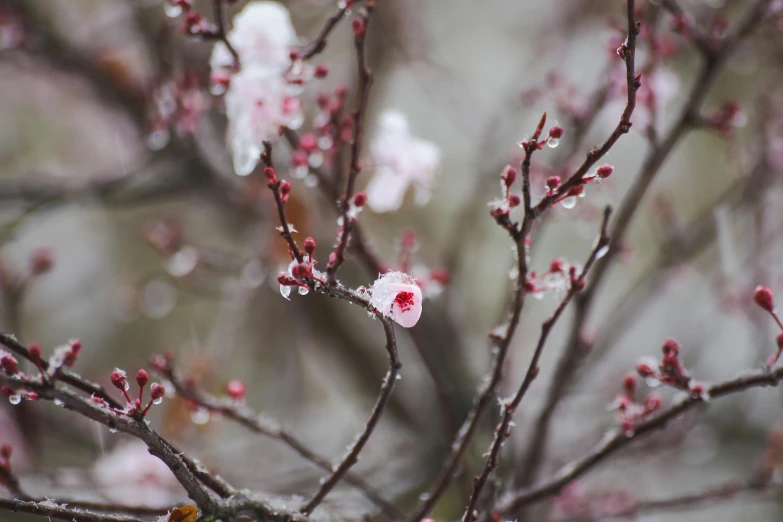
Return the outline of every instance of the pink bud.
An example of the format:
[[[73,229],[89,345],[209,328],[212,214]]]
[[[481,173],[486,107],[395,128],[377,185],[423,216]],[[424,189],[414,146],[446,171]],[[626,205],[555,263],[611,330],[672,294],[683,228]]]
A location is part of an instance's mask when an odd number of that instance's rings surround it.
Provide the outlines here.
[[[634,392],[637,384],[637,379],[635,375],[631,373],[624,375],[623,382],[623,387],[627,394],[631,396]]]
[[[360,192],[355,195],[354,198],[353,202],[356,207],[362,207],[366,204],[367,198],[365,193]]]
[[[127,382],[125,373],[121,370],[116,370],[111,373],[110,378],[112,384],[117,388],[124,392],[126,389]]]
[[[552,176],[546,179],[546,186],[551,190],[553,190],[559,186],[561,182],[561,178],[558,176]]]
[[[354,18],[352,21],[352,29],[355,36],[359,37],[363,35],[365,31],[365,24],[363,20],[359,18]]]
[[[292,189],[290,182],[286,181],[283,181],[280,185],[280,192],[281,198],[283,202],[287,202],[288,199],[291,192],[291,187]]]
[[[644,404],[644,414],[647,415],[653,413],[659,409],[662,403],[661,397],[655,394],[651,394],[645,399]]]
[[[18,372],[18,367],[16,359],[12,355],[8,354],[5,354],[0,357],[0,367],[10,375],[16,375]]]
[[[264,174],[270,184],[274,184],[277,183],[277,178],[275,170],[271,167],[266,167],[264,170]]]
[[[292,270],[293,275],[298,279],[303,279],[311,275],[312,271],[311,265],[305,262],[304,263],[300,263],[294,266]]]
[[[509,206],[513,208],[519,206],[521,202],[520,196],[516,194],[513,194],[509,195],[508,200]]]
[[[326,65],[320,64],[315,67],[314,71],[314,75],[315,77],[320,79],[324,78],[328,75],[329,71],[329,69]]]
[[[163,398],[165,394],[165,389],[160,384],[156,383],[151,386],[150,394],[153,401],[164,399]]]
[[[769,312],[773,312],[774,308],[774,296],[772,290],[768,287],[760,285],[755,288],[754,294],[754,299],[757,304],[763,309]]]
[[[636,367],[637,374],[641,377],[645,378],[654,376],[655,372],[653,368],[648,364],[643,362],[639,362]]]
[[[316,248],[316,244],[315,240],[311,237],[307,237],[304,241],[303,245],[305,250],[308,255],[313,256],[314,252]]]
[[[243,399],[246,394],[246,388],[245,384],[241,381],[237,380],[230,380],[227,385],[227,392],[229,396],[236,400]]]
[[[510,187],[516,179],[517,172],[514,168],[510,166],[506,166],[501,175],[501,179],[502,178],[506,187]]]
[[[564,130],[561,126],[556,125],[552,127],[551,126],[549,133],[549,137],[555,139],[561,139],[564,134]]]
[[[601,178],[606,178],[610,176],[613,172],[613,166],[611,165],[607,164],[603,165],[597,169],[597,175]]]
[[[137,372],[136,377],[136,381],[139,387],[142,388],[148,383],[149,379],[149,375],[147,371],[143,369],[141,369]]]
[[[679,344],[675,340],[671,339],[667,339],[662,347],[662,351],[664,355],[669,356],[673,356],[675,357],[679,354],[680,350]]]
[[[28,348],[28,352],[32,360],[37,363],[40,363],[41,359],[41,349],[39,345],[35,344],[31,344]]]

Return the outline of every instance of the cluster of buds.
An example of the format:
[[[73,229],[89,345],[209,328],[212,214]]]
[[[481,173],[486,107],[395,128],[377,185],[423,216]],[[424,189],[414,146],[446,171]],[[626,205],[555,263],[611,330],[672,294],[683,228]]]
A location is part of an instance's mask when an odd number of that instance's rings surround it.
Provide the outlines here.
[[[706,126],[721,135],[728,138],[733,134],[734,130],[744,125],[746,121],[746,116],[738,102],[734,100],[728,100],[721,105],[715,112],[710,115],[704,117],[703,121]]]
[[[540,275],[534,271],[529,273],[525,282],[526,292],[539,299],[543,297],[546,292],[553,291],[559,294],[563,294],[572,290],[579,293],[584,287],[585,283],[583,279],[579,277],[579,267],[569,263],[562,259],[556,259],[551,262],[548,271]]]
[[[754,300],[758,306],[771,315],[781,330],[781,333],[776,337],[777,348],[776,352],[769,357],[767,363],[768,368],[772,368],[779,360],[783,351],[783,323],[775,310],[774,295],[770,287],[759,285],[754,292]]]
[[[617,396],[611,408],[617,411],[617,420],[624,434],[632,437],[637,423],[648,418],[661,408],[662,400],[658,394],[649,394],[639,403],[636,398],[637,378],[634,374],[630,373],[624,376],[622,384],[623,392]]]
[[[518,194],[511,193],[511,188],[517,177],[517,170],[508,164],[501,173],[501,190],[503,194],[503,198],[497,199],[489,203],[490,210],[490,214],[502,227],[509,223],[509,216],[512,209],[520,205],[521,199]]]
[[[585,197],[585,186],[594,181],[600,182],[612,175],[614,168],[611,164],[603,164],[595,169],[593,172],[583,177],[578,184],[572,187],[567,191],[559,196],[552,204],[561,203],[563,207],[568,209],[573,208],[576,204],[576,197]],[[561,181],[558,176],[550,176],[546,181],[547,197],[555,196],[555,192],[560,185]]]
[[[166,15],[171,18],[176,18],[182,16],[182,24],[180,28],[182,33],[197,36],[209,37],[217,34],[217,28],[206,20],[200,13],[193,9],[193,0],[165,0],[164,5],[164,10]],[[227,3],[236,3],[237,0],[218,0]]]
[[[201,88],[199,79],[194,72],[185,72],[167,81],[163,82],[155,88],[149,110],[149,133],[147,137],[147,145],[153,150],[162,150],[168,143],[172,131],[181,137],[192,135],[202,115],[210,106],[210,101]]]
[[[679,359],[680,351],[680,346],[674,339],[667,339],[662,347],[662,358],[660,362],[650,359],[646,359],[639,362],[636,367],[637,374],[646,380],[647,384],[652,387],[664,385],[688,392],[691,397],[709,401],[709,393],[705,384],[690,377],[687,371]]]
[[[126,372],[120,369],[115,369],[110,376],[110,380],[113,386],[120,390],[126,401],[126,406],[124,410],[119,410],[112,408],[108,408],[118,414],[136,417],[145,417],[153,404],[160,404],[164,398],[165,390],[163,386],[157,383],[152,384],[150,388],[150,398],[146,406],[143,405],[144,399],[144,390],[150,379],[148,372],[142,368],[137,372],[135,377],[139,390],[138,396],[133,400],[129,394],[130,385],[127,378]],[[99,397],[92,397],[93,401],[105,407],[109,407],[105,400]]]
[[[300,295],[305,295],[309,293],[311,280],[318,284],[325,284],[323,278],[323,274],[314,267],[317,263],[314,257],[314,253],[316,248],[316,241],[311,237],[307,237],[303,243],[303,247],[305,254],[301,262],[293,258],[286,271],[280,273],[277,279],[280,286],[281,295],[287,299],[289,299],[292,287],[297,287]]]
[[[43,360],[40,346],[36,344],[31,344],[27,349],[28,357],[35,365],[39,373],[41,380],[45,383],[52,379],[56,379],[64,367],[72,367],[75,363],[82,347],[81,342],[76,338],[61,346],[57,347],[47,363]],[[31,380],[30,376],[24,374],[20,371],[18,363],[15,357],[9,353],[0,350],[0,368],[8,375],[20,378],[24,380]]]
[[[293,85],[303,85],[308,81],[312,79],[323,79],[327,77],[329,73],[329,69],[327,65],[323,64],[311,65],[304,60],[300,50],[292,49],[289,53],[290,61],[290,65],[284,76],[287,82]]]

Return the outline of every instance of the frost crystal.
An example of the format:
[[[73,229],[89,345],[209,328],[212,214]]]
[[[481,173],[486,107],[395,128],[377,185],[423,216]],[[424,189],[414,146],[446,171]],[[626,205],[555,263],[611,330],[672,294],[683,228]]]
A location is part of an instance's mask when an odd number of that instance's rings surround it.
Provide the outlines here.
[[[383,275],[373,283],[371,304],[385,316],[389,317],[402,326],[408,328],[414,326],[420,318],[422,310],[422,293],[420,288],[412,277],[402,272],[390,272]]]
[[[440,152],[436,145],[430,142],[418,139],[410,134],[408,123],[404,115],[398,111],[387,110],[380,117],[378,134],[372,144],[372,155],[377,168],[375,174],[366,189],[367,201],[372,210],[379,213],[395,211],[401,207],[407,189],[412,184],[415,189],[415,202],[421,206],[427,203],[431,195],[432,181],[440,163]]]

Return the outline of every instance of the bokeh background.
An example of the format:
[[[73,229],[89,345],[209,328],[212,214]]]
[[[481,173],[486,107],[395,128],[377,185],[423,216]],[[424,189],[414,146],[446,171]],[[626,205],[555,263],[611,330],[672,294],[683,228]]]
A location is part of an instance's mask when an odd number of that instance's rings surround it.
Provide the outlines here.
[[[232,378],[248,384],[248,405],[278,420],[320,453],[338,459],[369,413],[387,364],[379,325],[361,311],[321,296],[280,297],[276,275],[287,263],[271,203],[258,173],[245,179],[233,174],[224,143],[225,123],[218,100],[207,92],[210,44],[183,37],[158,0],[6,0],[0,4],[0,254],[4,283],[1,328],[49,350],[75,336],[85,344],[78,371],[104,383],[115,366],[134,372],[153,354],[172,351],[181,370],[218,395]],[[498,176],[504,165],[520,161],[518,142],[530,134],[543,111],[567,131],[559,147],[539,152],[533,178],[540,197],[547,168],[577,158],[612,132],[623,107],[621,91],[597,100],[593,95],[623,68],[612,47],[623,25],[624,1],[379,0],[369,35],[370,63],[375,73],[368,123],[370,139],[378,113],[392,107],[407,115],[413,133],[442,149],[442,163],[431,202],[419,208],[410,197],[400,211],[389,214],[362,213],[360,220],[383,259],[396,260],[400,233],[413,229],[419,241],[415,264],[451,270],[451,284],[424,304],[425,318],[409,332],[397,327],[403,370],[388,411],[355,469],[389,498],[410,509],[433,478],[449,446],[449,416],[461,420],[491,359],[487,334],[503,320],[511,289],[511,241],[489,216],[486,203],[499,195]],[[679,340],[690,373],[710,383],[759,367],[775,349],[773,321],[751,304],[756,283],[782,289],[779,178],[783,164],[780,74],[781,30],[770,21],[736,49],[706,99],[705,114],[729,99],[739,100],[744,116],[728,138],[709,131],[689,133],[672,152],[642,202],[584,330],[586,356],[552,415],[539,480],[585,452],[617,421],[608,407],[640,356],[657,354],[666,337]],[[632,498],[663,498],[751,475],[783,413],[780,391],[766,388],[719,400],[616,456],[577,484],[579,494],[608,505]],[[125,440],[49,403],[0,406],[0,438],[14,444],[14,466],[30,490],[48,496],[108,495],[96,466]],[[234,483],[274,495],[309,495],[322,473],[285,447],[170,398],[154,411],[153,424]],[[637,127],[609,152],[615,173],[570,210],[558,207],[535,233],[532,268],[544,272],[556,256],[583,263],[597,235],[601,206],[620,203],[650,143]],[[185,74],[193,75],[204,111],[190,136],[173,135],[164,148],[151,147],[149,99],[158,87]],[[511,480],[543,404],[573,319],[568,313],[553,334],[541,363],[542,371],[519,411],[499,476]],[[660,15],[660,34],[683,48],[656,71],[658,132],[664,133],[680,112],[699,66],[699,57]],[[303,234],[315,236],[325,259],[337,225],[332,203],[302,181],[295,181],[290,218]],[[317,62],[330,65],[329,78],[307,86],[305,130],[311,124],[315,93],[356,83],[351,31],[346,23],[335,31]],[[783,516],[781,503],[754,495],[687,513],[649,515],[642,520],[774,521]],[[540,325],[558,303],[555,295],[529,301],[512,349],[502,393],[515,391],[532,353]],[[287,1],[303,43],[313,37],[336,5],[331,1]],[[687,0],[681,4],[701,23],[723,13],[732,26],[750,2],[743,0]],[[341,487],[327,498],[326,507],[353,519],[373,509],[355,490]],[[52,257],[51,271],[31,278],[20,296],[10,290],[43,247]],[[437,520],[458,518],[466,501],[458,480],[434,514]],[[494,423],[488,421],[469,454],[466,476],[477,472]],[[594,109],[596,117],[578,144],[568,140],[576,131],[572,115]],[[350,261],[341,276],[346,285],[369,285],[374,278]],[[415,339],[446,388],[446,412]],[[564,518],[557,505],[536,508],[541,521]],[[169,252],[150,243],[161,236],[175,244]],[[289,155],[282,143],[276,158],[284,165]]]

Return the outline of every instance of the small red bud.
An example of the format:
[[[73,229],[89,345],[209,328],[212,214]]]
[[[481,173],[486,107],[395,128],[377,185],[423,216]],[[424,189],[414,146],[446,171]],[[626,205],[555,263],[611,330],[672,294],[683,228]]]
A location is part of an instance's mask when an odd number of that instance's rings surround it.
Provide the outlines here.
[[[318,144],[317,141],[318,141],[315,135],[311,133],[307,133],[302,135],[300,139],[300,146],[304,151],[310,152],[316,149]]]
[[[632,395],[636,389],[637,379],[635,375],[631,373],[624,375],[623,382],[623,387],[625,391],[628,395]]]
[[[366,204],[367,198],[365,193],[360,192],[355,195],[353,201],[355,206],[358,207],[362,207]]]
[[[290,182],[286,181],[283,181],[280,185],[280,192],[281,198],[283,202],[287,202],[288,199],[291,192],[291,187],[292,189]]]
[[[278,182],[277,177],[274,168],[270,167],[266,167],[264,170],[264,174],[268,180],[269,184],[274,184]]]
[[[308,255],[312,257],[316,248],[316,244],[315,240],[311,237],[307,237],[304,241],[303,246],[305,251]]]
[[[508,200],[509,206],[513,208],[519,206],[521,202],[520,196],[516,194],[513,194],[509,195]]]
[[[597,173],[598,177],[602,178],[606,178],[610,176],[613,172],[613,166],[611,165],[606,164],[604,165],[603,165],[597,169]]]
[[[561,139],[564,133],[564,129],[560,126],[556,125],[552,127],[551,126],[549,133],[549,137],[555,139]]]
[[[31,358],[36,364],[40,363],[41,359],[41,349],[39,345],[35,344],[31,344],[28,348],[28,352]]]
[[[638,375],[643,378],[651,377],[655,375],[655,370],[648,364],[643,362],[637,363],[636,370]]]
[[[136,381],[139,387],[142,388],[149,382],[149,375],[147,371],[143,369],[141,369],[137,372],[136,377]]]
[[[317,64],[314,70],[314,76],[319,79],[323,79],[324,78],[328,75],[329,71],[329,69],[326,65],[322,64]]]
[[[16,375],[18,372],[18,365],[16,360],[13,356],[9,354],[4,354],[0,359],[0,367],[10,375]]]
[[[551,190],[553,190],[559,186],[561,182],[561,180],[559,176],[552,176],[546,179],[546,186]]]
[[[0,389],[0,394],[1,392],[3,396],[8,397],[9,397],[15,394],[15,391],[10,387],[6,386],[2,386]]]
[[[352,29],[355,37],[359,37],[363,35],[365,31],[365,25],[364,21],[360,18],[354,18],[352,21]]]
[[[122,391],[126,391],[127,382],[125,373],[121,370],[116,370],[111,373],[110,378],[111,382],[114,386]]]
[[[768,287],[760,285],[755,288],[754,294],[754,299],[758,306],[765,310],[769,312],[773,312],[774,308],[774,296],[772,290]]]
[[[662,351],[664,355],[668,356],[672,356],[676,357],[679,354],[680,350],[679,344],[675,340],[671,339],[667,339],[662,347]]]
[[[300,59],[301,55],[299,51],[297,50],[291,50],[289,53],[289,58],[293,61]]]
[[[507,166],[502,173],[501,176],[507,188],[511,186],[515,180],[517,175],[517,171],[511,166]]]
[[[298,279],[303,279],[311,275],[312,271],[311,265],[308,263],[299,263],[293,267],[292,271],[294,276]]]
[[[165,390],[163,386],[157,383],[156,383],[151,386],[150,394],[153,401],[164,399],[163,398],[165,394]]]
[[[653,394],[645,398],[644,404],[644,414],[647,415],[653,413],[659,409],[662,403],[662,400],[660,396]]]
[[[229,396],[236,400],[243,399],[246,393],[246,388],[245,384],[241,381],[237,380],[230,380],[227,385],[227,392]]]

